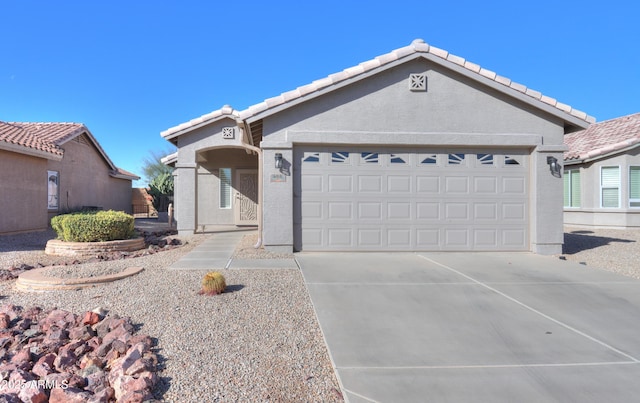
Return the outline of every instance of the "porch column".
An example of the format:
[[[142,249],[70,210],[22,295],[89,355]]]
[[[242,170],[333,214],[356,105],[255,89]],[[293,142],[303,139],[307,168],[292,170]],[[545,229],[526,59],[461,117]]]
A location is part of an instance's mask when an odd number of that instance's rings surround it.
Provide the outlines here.
[[[197,177],[196,173],[197,167],[197,163],[183,163],[176,165],[174,173],[176,181],[174,194],[175,208],[175,217],[177,225],[177,230],[179,235],[189,235],[194,234],[196,227],[197,197]]]

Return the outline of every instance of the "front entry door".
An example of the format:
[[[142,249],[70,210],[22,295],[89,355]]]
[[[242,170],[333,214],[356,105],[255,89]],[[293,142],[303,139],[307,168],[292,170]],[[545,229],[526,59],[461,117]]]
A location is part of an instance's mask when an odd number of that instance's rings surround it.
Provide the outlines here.
[[[252,169],[237,169],[235,176],[235,200],[234,209],[235,225],[241,226],[248,225],[258,225],[258,219],[257,214],[258,210],[258,170]]]

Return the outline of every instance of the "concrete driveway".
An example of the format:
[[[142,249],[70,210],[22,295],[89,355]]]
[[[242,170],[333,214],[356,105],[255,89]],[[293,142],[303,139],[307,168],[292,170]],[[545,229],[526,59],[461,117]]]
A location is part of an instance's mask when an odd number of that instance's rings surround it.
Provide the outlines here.
[[[640,401],[640,281],[555,258],[523,253],[298,253],[296,257],[308,286],[315,309],[347,402],[635,402]]]

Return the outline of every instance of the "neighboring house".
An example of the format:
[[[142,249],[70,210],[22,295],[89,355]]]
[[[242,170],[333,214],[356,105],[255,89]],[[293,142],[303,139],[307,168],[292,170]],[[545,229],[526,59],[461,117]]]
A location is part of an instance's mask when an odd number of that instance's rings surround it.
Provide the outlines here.
[[[562,160],[564,134],[587,128],[593,118],[564,104],[417,39],[412,44],[265,101],[238,112],[228,106],[160,133],[178,147],[178,152],[164,161],[175,166],[175,215],[179,233],[214,229],[216,225],[260,225],[262,242],[271,251],[357,250],[380,251],[497,250],[530,251],[545,254],[561,253],[563,238],[562,178],[549,170],[554,160]]]
[[[93,207],[131,212],[132,184],[138,177],[115,166],[88,129],[81,123],[29,123],[0,121],[0,229],[0,233],[7,233],[47,229],[51,217],[61,212],[80,207]]]
[[[564,199],[564,224],[603,227],[640,227],[640,113],[592,124],[588,129],[568,134],[564,139],[569,149],[564,156],[564,184],[565,188]]]

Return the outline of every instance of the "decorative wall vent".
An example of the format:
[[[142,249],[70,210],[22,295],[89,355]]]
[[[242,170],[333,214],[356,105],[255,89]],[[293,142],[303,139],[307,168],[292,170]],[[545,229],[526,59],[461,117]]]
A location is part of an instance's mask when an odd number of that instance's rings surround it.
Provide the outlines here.
[[[410,74],[410,90],[413,91],[427,91],[427,79],[426,74]]]
[[[235,131],[233,127],[224,127],[222,130],[222,138],[225,139],[234,139],[235,135]]]

